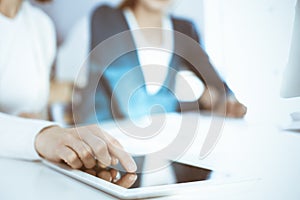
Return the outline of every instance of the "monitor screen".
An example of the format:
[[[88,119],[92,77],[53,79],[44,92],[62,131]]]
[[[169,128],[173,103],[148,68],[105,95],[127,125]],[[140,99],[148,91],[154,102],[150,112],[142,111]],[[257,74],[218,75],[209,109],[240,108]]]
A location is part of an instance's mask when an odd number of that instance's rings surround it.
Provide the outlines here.
[[[291,43],[288,62],[286,69],[283,76],[281,92],[281,96],[286,98],[295,97],[300,97],[300,77],[299,79],[300,71],[300,1],[298,0],[295,9],[295,15],[293,29]]]

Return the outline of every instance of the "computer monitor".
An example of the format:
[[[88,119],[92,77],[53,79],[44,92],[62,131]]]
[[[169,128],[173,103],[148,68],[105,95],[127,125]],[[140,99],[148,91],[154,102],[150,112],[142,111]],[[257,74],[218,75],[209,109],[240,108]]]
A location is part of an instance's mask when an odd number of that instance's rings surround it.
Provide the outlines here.
[[[296,4],[295,11],[294,25],[293,28],[292,37],[289,55],[288,63],[285,70],[282,82],[281,95],[282,97],[287,98],[296,97],[300,97],[300,0],[298,0]],[[300,104],[298,110],[300,113]]]
[[[300,40],[300,0],[298,0],[296,4],[295,11],[294,25],[293,28],[291,44],[290,49],[288,62],[285,70],[282,82],[281,95],[281,97],[287,98],[298,97],[297,100],[297,105],[291,114],[292,119],[292,123],[288,125],[288,126],[284,128],[288,130],[293,130],[300,131],[300,100],[298,106],[298,100],[300,96]]]

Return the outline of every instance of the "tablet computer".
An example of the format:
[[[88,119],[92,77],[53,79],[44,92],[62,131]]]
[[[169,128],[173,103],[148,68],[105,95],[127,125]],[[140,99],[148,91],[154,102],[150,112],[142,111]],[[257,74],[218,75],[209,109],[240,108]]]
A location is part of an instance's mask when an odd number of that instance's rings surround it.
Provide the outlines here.
[[[183,191],[187,189],[194,189],[205,185],[218,184],[232,183],[234,179],[233,179],[232,175],[224,172],[216,171],[212,169],[196,166],[175,161],[169,161],[169,164],[161,169],[148,172],[141,170],[147,168],[147,163],[145,157],[141,156],[139,157],[133,157],[137,164],[139,173],[133,174],[124,172],[111,168],[102,168],[97,166],[92,169],[87,169],[83,168],[79,170],[72,169],[65,164],[59,163],[54,163],[44,160],[43,161],[47,166],[64,174],[85,183],[109,194],[122,199],[131,199],[155,197],[175,194]]]

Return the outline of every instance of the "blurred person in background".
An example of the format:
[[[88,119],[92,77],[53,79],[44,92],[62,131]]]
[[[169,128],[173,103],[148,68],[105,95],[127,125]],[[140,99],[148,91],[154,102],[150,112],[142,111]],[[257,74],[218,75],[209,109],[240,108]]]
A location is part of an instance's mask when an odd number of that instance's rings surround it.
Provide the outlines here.
[[[74,168],[79,168],[83,166],[90,168],[96,165],[96,161],[105,166],[116,164],[119,160],[127,171],[133,172],[136,170],[136,166],[130,155],[124,151],[119,142],[103,131],[96,125],[67,129],[59,127],[57,124],[37,119],[43,118],[43,113],[48,101],[49,88],[50,70],[55,58],[56,46],[55,31],[52,22],[47,15],[37,8],[31,5],[28,1],[18,0],[0,0],[0,156],[33,160],[43,157],[49,160],[58,162],[63,161]]]
[[[133,117],[139,117],[150,113],[149,111],[158,113],[163,111],[170,112],[178,111],[179,101],[198,101],[200,108],[206,111],[211,111],[213,107],[217,108],[215,114],[238,118],[243,117],[246,113],[246,107],[238,101],[233,93],[227,85],[216,72],[204,50],[198,55],[201,59],[201,64],[194,67],[184,59],[177,55],[158,50],[142,50],[138,48],[146,45],[154,47],[158,49],[178,48],[177,41],[174,35],[171,31],[176,31],[184,34],[191,38],[200,45],[200,38],[194,26],[190,21],[177,18],[171,15],[169,11],[173,2],[172,0],[125,0],[116,8],[105,5],[97,7],[92,13],[86,27],[79,28],[75,28],[75,30],[81,31],[80,38],[70,36],[74,39],[67,42],[72,45],[72,43],[81,44],[77,46],[85,46],[89,45],[89,51],[93,51],[100,44],[109,38],[125,31],[131,31],[131,36],[125,41],[107,52],[115,50],[116,51],[127,46],[135,46],[135,51],[127,53],[121,56],[108,66],[101,66],[101,63],[91,64],[96,66],[90,67],[90,72],[86,87],[80,91],[82,100],[77,106],[78,120],[81,116],[83,122],[93,122],[97,120],[105,120],[114,118]],[[178,71],[185,80],[190,79],[191,87],[194,87],[195,95],[199,99],[187,100],[184,96],[187,91],[180,83],[180,79],[171,71]],[[218,81],[223,82],[226,93],[226,98],[215,85],[205,85],[205,89],[201,93],[201,85],[208,79],[218,79]],[[96,93],[94,97],[94,90],[91,82],[96,67],[104,71],[97,87]],[[95,56],[99,62],[106,59],[104,54]],[[218,109],[219,105],[225,105],[226,109],[225,113]],[[163,31],[150,31],[146,28],[157,28]],[[208,77],[203,77],[201,72],[209,71]],[[155,110],[155,105],[159,105],[159,109]],[[96,111],[96,120],[94,117],[94,108]],[[174,88],[174,93],[168,89]],[[94,106],[92,98],[95,98],[95,104]],[[70,54],[74,48],[70,48]],[[214,97],[212,102],[210,95]],[[223,103],[221,99],[227,99]],[[114,111],[110,110],[112,105]],[[111,99],[114,93],[115,98]],[[136,70],[136,66],[141,66]],[[133,69],[136,73],[131,73]],[[195,79],[202,80],[197,82]],[[85,33],[82,29],[86,29]],[[87,43],[82,45],[83,42]]]

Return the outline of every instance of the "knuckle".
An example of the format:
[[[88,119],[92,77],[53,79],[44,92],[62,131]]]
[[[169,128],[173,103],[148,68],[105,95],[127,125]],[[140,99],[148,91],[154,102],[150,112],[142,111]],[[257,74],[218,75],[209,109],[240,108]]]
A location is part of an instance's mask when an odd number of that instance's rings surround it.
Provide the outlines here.
[[[121,146],[120,142],[117,140],[113,138],[111,139],[110,140],[110,144],[113,146]]]
[[[107,150],[107,145],[105,143],[101,143],[103,144],[99,144],[95,149],[95,152],[98,154],[102,154],[106,152]]]
[[[64,134],[64,138],[63,136],[64,142],[68,142],[72,141],[74,137],[73,134],[69,132],[69,133]]]
[[[89,161],[91,162],[86,162],[84,163],[85,167],[89,169],[93,168],[96,164],[96,161],[94,160]]]
[[[95,124],[93,124],[88,127],[92,128],[96,128],[98,126]]]
[[[86,159],[86,158],[90,158],[91,157],[91,153],[87,150],[83,150],[82,153],[82,157]]]
[[[66,159],[67,159],[67,161],[71,164],[72,164],[76,163],[77,159],[78,159],[76,155],[74,154],[69,154]]]
[[[83,165],[80,163],[77,164],[77,163],[73,165],[73,168],[78,169],[82,167]]]
[[[86,137],[87,133],[88,135],[88,130],[84,127],[78,127],[80,128],[76,128],[76,134],[80,137]]]

